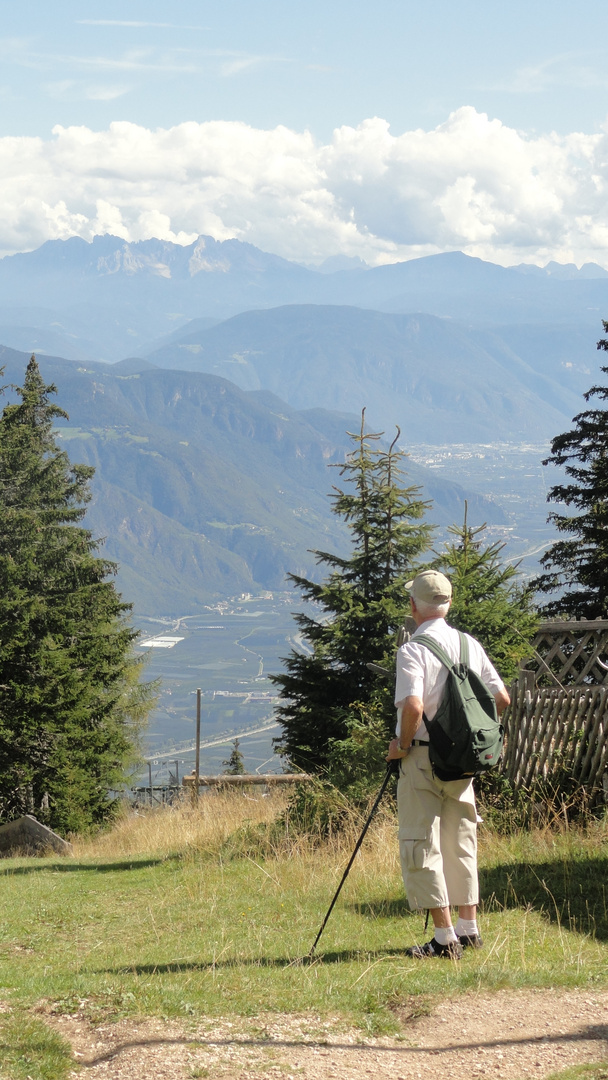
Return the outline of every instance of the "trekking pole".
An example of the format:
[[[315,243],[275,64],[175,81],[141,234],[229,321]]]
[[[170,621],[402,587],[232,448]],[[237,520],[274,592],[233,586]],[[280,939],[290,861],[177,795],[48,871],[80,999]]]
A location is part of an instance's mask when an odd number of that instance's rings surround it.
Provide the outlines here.
[[[312,957],[318,943],[351,868],[373,818],[385,792],[391,776],[399,774],[399,759],[395,759],[389,762],[386,774],[369,815],[366,821],[338,887],[312,947],[308,955]]]
[[[370,813],[355,847],[348,864],[312,947],[308,955],[312,957],[314,952],[355,859],[376,811],[381,801],[391,776],[399,776],[399,758],[389,761],[385,776]],[[410,633],[405,625],[401,625],[397,634],[397,649],[410,639]],[[381,665],[367,662],[366,667],[373,672],[387,676],[392,676],[392,672],[387,668]]]

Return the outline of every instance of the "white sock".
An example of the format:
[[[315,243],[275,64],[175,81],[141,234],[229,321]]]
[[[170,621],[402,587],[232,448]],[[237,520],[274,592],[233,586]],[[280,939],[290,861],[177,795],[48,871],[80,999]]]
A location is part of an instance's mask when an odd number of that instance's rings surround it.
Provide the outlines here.
[[[453,926],[447,927],[434,927],[434,938],[439,944],[444,946],[457,941],[458,939]]]
[[[467,936],[478,936],[479,933],[476,919],[470,920],[466,920],[459,917],[456,924],[455,932],[458,937]]]

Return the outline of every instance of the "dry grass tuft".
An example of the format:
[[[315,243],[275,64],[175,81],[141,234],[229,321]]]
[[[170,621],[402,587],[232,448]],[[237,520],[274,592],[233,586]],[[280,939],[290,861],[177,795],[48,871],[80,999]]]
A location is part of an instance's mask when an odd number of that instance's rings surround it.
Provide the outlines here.
[[[288,793],[273,787],[268,794],[215,789],[200,797],[197,805],[188,793],[175,805],[135,811],[127,805],[111,829],[92,838],[72,837],[74,855],[78,858],[118,858],[151,855],[163,858],[191,853],[230,858],[286,858],[293,862],[301,859],[303,866],[318,860],[320,851],[326,864],[338,866],[347,861],[359,837],[367,812],[351,806],[342,813],[338,827],[328,832],[313,824],[309,831],[292,819]],[[533,862],[575,859],[594,855],[608,844],[608,821],[607,817],[589,821],[585,827],[569,825],[567,821],[554,819],[546,826],[514,831],[507,836],[486,825],[481,827],[479,837],[480,864],[489,866],[529,859]],[[357,858],[360,873],[372,877],[381,867],[383,873],[399,875],[399,850],[395,809],[387,804],[380,807]]]
[[[126,805],[117,821],[110,830],[88,839],[76,837],[72,840],[75,857],[111,858],[149,854],[164,857],[185,853],[189,851],[210,852],[219,851],[228,838],[244,827],[273,822],[284,808],[287,796],[274,788],[268,795],[249,795],[241,792],[214,790],[200,797],[197,804],[190,795],[186,795],[175,805],[135,811]]]
[[[567,819],[554,814],[546,823],[524,829],[515,829],[509,834],[495,831],[492,827],[482,826],[479,835],[479,848],[480,862],[490,865],[525,859],[535,862],[559,859],[578,859],[596,856],[608,843],[608,814],[598,818],[589,818],[584,825],[580,823],[570,824]]]
[[[75,858],[96,858],[111,859],[151,855],[163,858],[191,853],[237,857],[302,859],[303,866],[318,858],[320,847],[328,864],[340,863],[347,860],[356,843],[367,814],[352,807],[342,818],[339,828],[327,835],[292,827],[288,810],[289,794],[274,787],[268,794],[213,790],[201,796],[197,805],[188,794],[172,806],[134,810],[126,804],[114,826],[94,837],[71,837]],[[388,871],[398,869],[398,843],[396,837],[396,820],[390,807],[381,807],[367,835],[358,857],[361,873],[373,875],[379,864]]]

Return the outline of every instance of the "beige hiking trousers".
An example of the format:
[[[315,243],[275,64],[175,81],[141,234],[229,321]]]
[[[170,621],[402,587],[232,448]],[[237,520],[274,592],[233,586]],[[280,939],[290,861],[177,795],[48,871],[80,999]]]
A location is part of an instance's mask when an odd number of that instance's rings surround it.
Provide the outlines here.
[[[477,845],[477,815],[472,780],[441,782],[433,775],[426,746],[412,747],[401,763],[397,792],[401,867],[408,902],[412,909],[442,908],[449,906],[478,904]]]

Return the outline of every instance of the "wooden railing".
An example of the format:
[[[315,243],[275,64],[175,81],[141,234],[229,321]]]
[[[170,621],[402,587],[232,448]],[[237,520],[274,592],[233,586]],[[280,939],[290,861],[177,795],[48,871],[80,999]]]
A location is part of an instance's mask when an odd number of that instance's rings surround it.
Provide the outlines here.
[[[237,775],[223,774],[208,776],[199,776],[199,786],[228,786],[239,787],[253,785],[266,786],[270,787],[274,786],[300,784],[309,782],[314,778],[308,774],[301,773],[297,774],[241,774]],[[184,776],[182,782],[185,787],[195,788],[196,784],[195,774]]]

